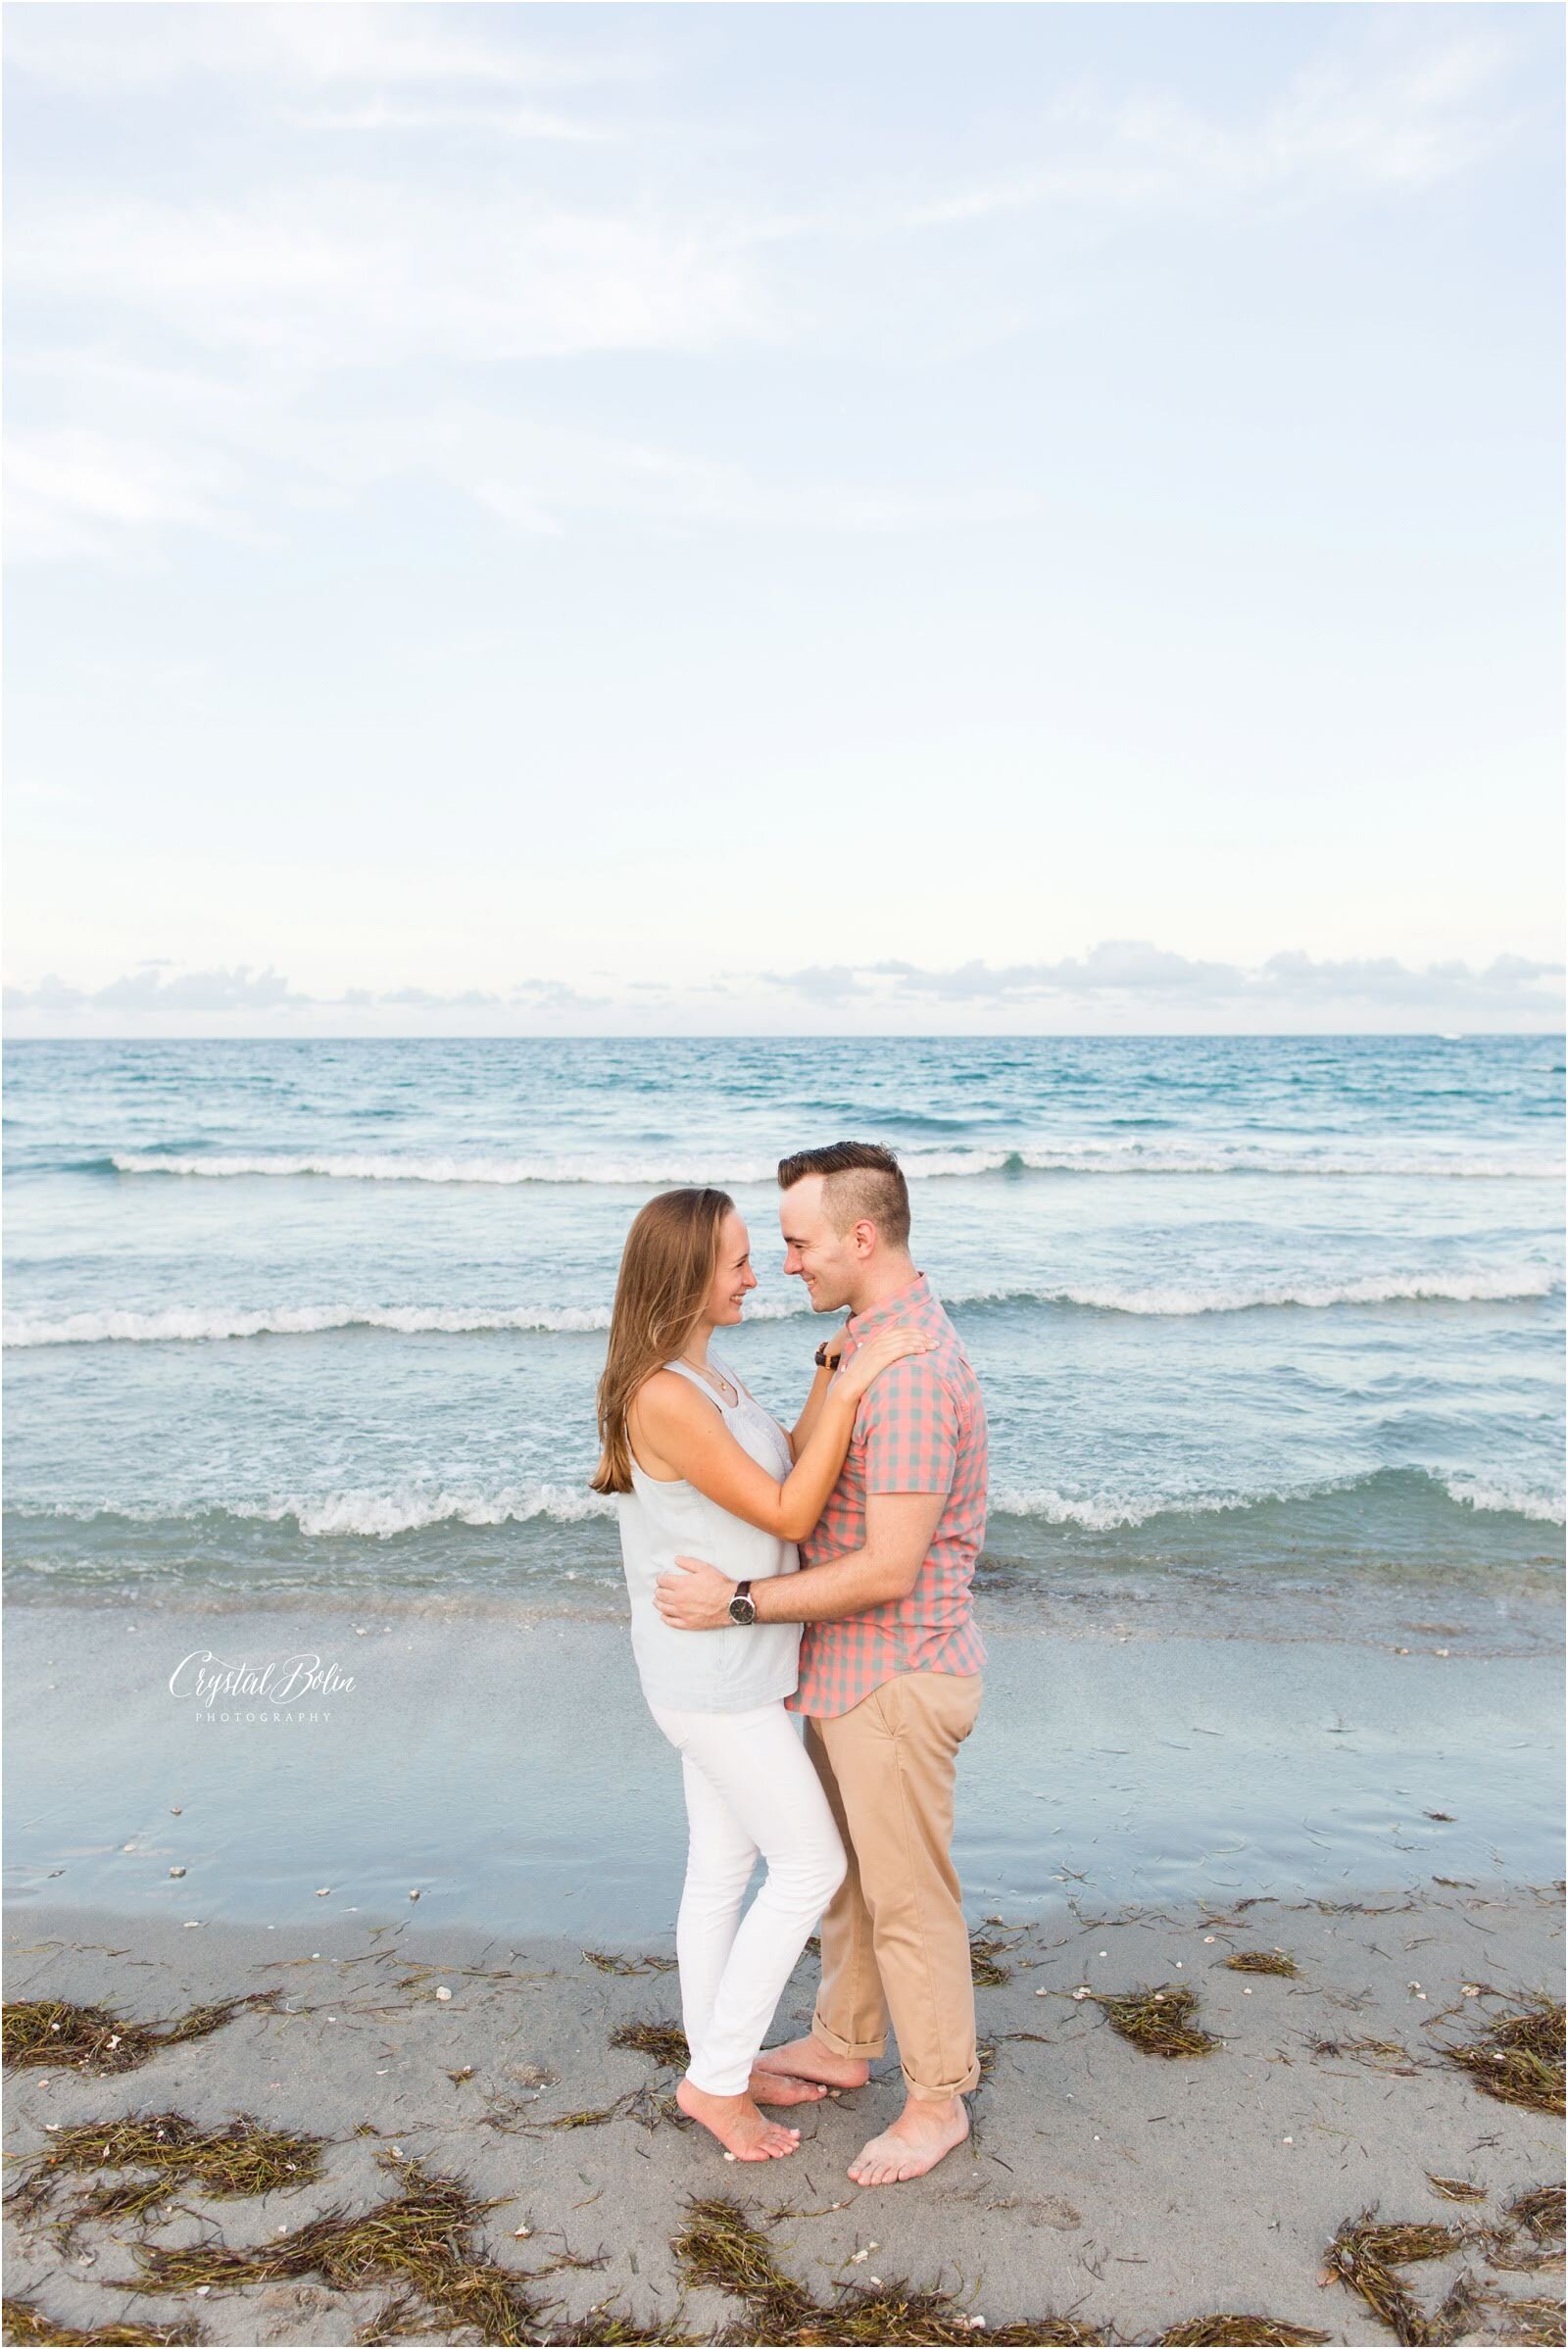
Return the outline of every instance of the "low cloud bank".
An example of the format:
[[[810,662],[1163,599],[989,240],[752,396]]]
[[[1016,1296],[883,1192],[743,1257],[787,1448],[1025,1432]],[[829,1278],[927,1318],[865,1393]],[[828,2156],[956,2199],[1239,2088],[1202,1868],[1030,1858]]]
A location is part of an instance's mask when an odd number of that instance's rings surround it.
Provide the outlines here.
[[[1388,956],[1318,959],[1300,951],[1280,952],[1256,966],[1188,956],[1142,941],[1106,941],[1078,956],[996,967],[978,959],[943,969],[901,960],[810,965],[789,972],[725,973],[700,987],[646,980],[607,981],[599,994],[546,976],[520,979],[506,989],[355,988],[333,997],[301,991],[271,965],[179,971],[158,960],[93,989],[54,976],[4,990],[11,1033],[21,1036],[431,1032],[546,1033],[799,1028],[805,1019],[860,1030],[1000,1024],[1047,1031],[1236,1028],[1240,1030],[1446,1027],[1553,1029],[1561,1025],[1563,965],[1504,953],[1482,966],[1449,959],[1414,968]]]
[[[1544,1013],[1560,1008],[1562,965],[1505,954],[1479,969],[1453,959],[1412,969],[1390,956],[1319,960],[1300,951],[1281,952],[1256,966],[1194,958],[1140,941],[1109,941],[1083,954],[1054,961],[995,966],[976,960],[942,970],[895,960],[862,965],[814,965],[787,973],[764,973],[768,984],[814,1003],[852,998],[1046,1005],[1129,999],[1225,1005],[1274,1005],[1297,1011],[1314,1005],[1371,1004],[1395,1012],[1420,1007],[1463,1009],[1539,1007]]]

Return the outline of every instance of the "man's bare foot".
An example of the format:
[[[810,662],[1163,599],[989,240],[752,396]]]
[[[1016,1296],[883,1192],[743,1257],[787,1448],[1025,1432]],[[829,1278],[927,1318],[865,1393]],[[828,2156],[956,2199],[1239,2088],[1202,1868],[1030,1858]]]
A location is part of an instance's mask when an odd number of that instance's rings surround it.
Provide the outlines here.
[[[697,2088],[686,2077],[676,2084],[675,2099],[680,2109],[707,2129],[736,2160],[759,2160],[785,2156],[799,2149],[799,2129],[771,2123],[760,2112],[749,2094],[719,2097]]]
[[[755,2103],[785,2106],[823,2100],[828,2092],[825,2085],[779,2072],[757,2067],[753,2069],[747,2090]]]
[[[969,2135],[968,2112],[961,2096],[939,2101],[909,2097],[901,2116],[885,2131],[868,2141],[848,2171],[849,2177],[863,2187],[903,2181],[924,2175]]]
[[[756,2058],[754,2070],[775,2073],[820,2083],[827,2087],[854,2088],[864,2085],[869,2077],[869,2063],[863,2058],[844,2057],[827,2048],[813,2033],[778,2047],[763,2049]]]

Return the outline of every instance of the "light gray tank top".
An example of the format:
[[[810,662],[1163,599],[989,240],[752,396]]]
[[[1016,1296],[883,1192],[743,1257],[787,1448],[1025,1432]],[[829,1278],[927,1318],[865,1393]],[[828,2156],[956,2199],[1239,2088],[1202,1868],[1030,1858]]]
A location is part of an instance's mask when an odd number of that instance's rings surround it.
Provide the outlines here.
[[[725,1510],[685,1481],[653,1480],[632,1460],[632,1491],[617,1496],[621,1550],[630,1606],[632,1645],[645,1698],[663,1707],[708,1712],[740,1711],[781,1699],[797,1688],[801,1625],[780,1623],[685,1632],[665,1624],[653,1602],[657,1576],[673,1568],[677,1553],[703,1559],[733,1580],[760,1581],[799,1568],[798,1548]],[[750,1395],[727,1365],[710,1353],[710,1366],[734,1388],[737,1400],[728,1404],[691,1366],[677,1360],[664,1366],[688,1378],[721,1414],[732,1438],[780,1484],[793,1466],[788,1438],[775,1420]]]

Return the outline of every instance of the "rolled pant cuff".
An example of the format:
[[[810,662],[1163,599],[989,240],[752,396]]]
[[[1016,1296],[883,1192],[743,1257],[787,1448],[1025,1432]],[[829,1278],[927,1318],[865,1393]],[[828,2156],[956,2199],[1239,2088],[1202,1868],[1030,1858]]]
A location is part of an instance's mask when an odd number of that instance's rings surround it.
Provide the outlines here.
[[[945,2085],[933,2086],[915,2080],[906,2069],[901,2068],[906,2088],[910,2094],[924,2099],[943,2100],[973,2091],[980,2083],[981,2072],[977,2061],[965,2077]]]
[[[811,2033],[833,2052],[844,2057],[870,2060],[879,2058],[885,2054],[887,2042],[886,2033],[868,2039],[855,2040],[846,2038],[827,2027],[818,2012],[812,2015]]]
[[[721,2084],[719,2080],[711,2075],[700,2080],[695,2076],[695,2071],[689,2068],[686,2077],[691,2085],[703,2093],[718,2096],[737,2096],[745,2093],[749,2085],[752,2067],[748,2067],[746,2076],[741,2079],[738,2085]]]

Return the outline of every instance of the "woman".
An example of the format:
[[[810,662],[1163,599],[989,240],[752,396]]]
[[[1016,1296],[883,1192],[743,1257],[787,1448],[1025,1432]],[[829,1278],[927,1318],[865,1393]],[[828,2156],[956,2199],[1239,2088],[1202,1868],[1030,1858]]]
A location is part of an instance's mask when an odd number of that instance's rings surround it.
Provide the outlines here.
[[[753,2070],[783,1986],[845,1871],[845,1853],[823,1790],[782,1698],[797,1688],[799,1625],[747,1623],[697,1634],[666,1626],[654,1605],[654,1583],[683,1553],[704,1558],[742,1585],[798,1569],[797,1542],[814,1527],[847,1454],[858,1400],[881,1369],[929,1343],[919,1331],[895,1329],[858,1349],[839,1376],[834,1344],[818,1350],[818,1370],[797,1426],[787,1434],[709,1347],[713,1329],[740,1323],[745,1296],[756,1286],[746,1227],[727,1194],[687,1187],[660,1194],[637,1214],[625,1243],[597,1409],[603,1452],[593,1489],[616,1495],[635,1658],[649,1711],[681,1757],[691,1843],[676,1932],[683,2020],[692,2059],[676,2101],[739,2160],[760,2160],[796,2151],[800,2130],[767,2121],[755,2099],[788,2104],[821,2096],[818,2085]],[[741,1905],[760,1851],[768,1873],[743,1921]]]

